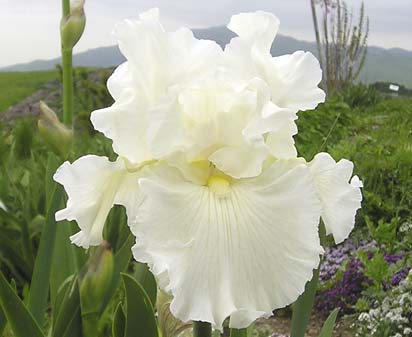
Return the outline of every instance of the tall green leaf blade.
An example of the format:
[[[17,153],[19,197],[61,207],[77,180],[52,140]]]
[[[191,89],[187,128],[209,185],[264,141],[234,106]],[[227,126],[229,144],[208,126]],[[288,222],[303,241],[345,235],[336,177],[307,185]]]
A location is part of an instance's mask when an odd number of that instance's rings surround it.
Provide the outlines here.
[[[125,333],[124,337],[158,337],[158,330],[155,316],[151,301],[141,285],[137,283],[135,279],[126,274],[122,274],[122,278],[124,283],[126,294],[126,318]]]
[[[57,223],[57,228],[55,241],[54,254],[52,262],[52,265],[50,281],[50,290],[52,303],[54,303],[58,289],[59,289],[61,284],[71,275],[76,274],[79,270],[81,265],[85,262],[85,258],[81,255],[85,255],[84,250],[75,246],[71,243],[69,238],[76,230],[77,224],[65,221]]]
[[[304,337],[309,322],[312,309],[314,302],[319,276],[319,272],[320,268],[315,270],[315,271],[311,280],[306,284],[304,293],[301,295],[299,297],[293,306],[293,310],[291,328],[291,337]]]
[[[112,333],[113,337],[124,337],[125,331],[126,318],[125,315],[122,304],[120,303],[119,303],[116,308],[113,321],[112,329]]]
[[[55,312],[55,320],[53,324],[53,330],[52,337],[76,337],[81,335],[82,328],[81,321],[79,287],[77,277],[73,276],[69,281],[65,283],[61,289],[60,289],[56,299]]]
[[[49,155],[47,159],[45,177],[45,181],[44,186],[45,190],[46,204],[45,209],[48,210],[52,201],[53,194],[56,186],[56,184],[52,177],[57,168],[58,168],[59,164],[57,157],[53,155]]]
[[[310,318],[311,313],[314,303],[322,260],[321,261],[317,269],[314,271],[312,279],[306,284],[304,293],[297,299],[293,306],[293,310],[291,326],[291,332],[290,337],[304,337]],[[321,222],[319,229],[319,235],[321,244],[325,247],[326,235],[325,225]]]
[[[0,307],[0,335],[4,334],[3,333],[3,331],[7,323],[7,319],[2,309],[1,304]]]
[[[113,276],[110,288],[103,302],[102,308],[104,310],[118,287],[121,273],[125,271],[129,265],[132,253],[131,252],[131,248],[133,245],[135,240],[131,232],[129,235],[121,247],[121,248],[116,251],[114,257],[114,269]]]
[[[22,255],[18,245],[18,241],[15,240],[7,235],[7,231],[2,228],[0,235],[0,251],[2,255],[2,258],[6,259],[12,263],[14,267],[22,273],[28,279],[30,279],[32,273],[31,266],[27,263],[25,259]]]
[[[334,327],[337,317],[339,310],[339,308],[338,308],[333,311],[330,314],[326,320],[320,332],[319,337],[332,337],[332,335]]]
[[[28,304],[28,308],[37,322],[40,326],[43,324],[45,308],[46,308],[49,291],[50,278],[53,254],[55,242],[57,225],[55,219],[55,213],[59,207],[63,192],[60,186],[55,185],[55,189],[53,190],[50,205],[47,213],[46,222],[42,234],[33,272]]]
[[[44,337],[43,333],[33,317],[24,305],[24,304],[14,291],[7,281],[2,273],[0,271],[0,305],[14,333],[15,337]]]
[[[134,277],[143,288],[149,297],[151,301],[153,307],[155,307],[156,303],[157,291],[157,286],[156,281],[153,275],[150,271],[147,265],[142,263],[136,263]]]
[[[67,278],[62,284],[59,289],[54,303],[52,304],[53,310],[53,315],[55,319],[57,315],[56,313],[58,313],[60,309],[66,294],[67,289],[68,289],[72,282],[74,276],[70,276],[72,277]]]

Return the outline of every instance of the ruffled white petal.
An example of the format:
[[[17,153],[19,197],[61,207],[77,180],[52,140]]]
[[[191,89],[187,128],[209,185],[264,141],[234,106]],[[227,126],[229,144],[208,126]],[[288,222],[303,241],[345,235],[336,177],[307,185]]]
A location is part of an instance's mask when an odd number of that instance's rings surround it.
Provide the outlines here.
[[[78,159],[72,163],[66,162],[61,165],[53,177],[55,181],[63,185],[68,195],[67,207],[57,212],[55,216],[57,221],[66,220],[75,220],[78,224],[81,230],[71,237],[71,241],[75,244],[82,247],[87,248],[91,245],[96,245],[100,244],[102,240],[103,228],[108,214],[113,205],[117,204],[126,206],[127,212],[129,218],[135,218],[137,208],[140,202],[140,197],[138,185],[139,172],[129,173],[126,169],[123,160],[119,159],[115,162],[109,161],[107,157],[103,157],[88,155]]]
[[[296,111],[301,110],[309,110],[313,109],[320,103],[325,102],[325,92],[317,86],[322,78],[322,71],[318,61],[315,56],[309,52],[298,51],[290,55],[285,55],[272,58],[272,64],[267,68],[269,72],[268,81],[272,91],[272,100],[280,106],[289,108]]]
[[[242,327],[248,327],[250,324],[250,322],[254,322],[256,319],[261,318],[268,318],[273,314],[271,313],[267,313],[260,311],[256,311],[242,310],[242,309],[233,313],[230,317],[229,327],[231,328]]]
[[[269,151],[267,147],[263,145],[245,145],[239,146],[229,146],[223,147],[213,153],[208,159],[215,164],[218,169],[234,178],[253,177],[258,175],[261,173],[264,160],[268,157]]]
[[[184,179],[199,185],[206,185],[212,168],[209,161],[205,160],[194,161],[188,162],[186,155],[182,152],[177,152],[167,158],[167,163],[171,166],[179,170],[182,175],[183,175]]]
[[[126,61],[117,67],[109,78],[108,77],[107,86],[108,90],[114,100],[120,100],[124,92],[130,90],[134,86],[132,74],[132,70],[129,66],[129,63]]]
[[[322,203],[322,219],[325,224],[327,234],[332,234],[336,243],[340,243],[346,239],[354,227],[355,223],[355,216],[357,211],[361,206],[362,196],[360,188],[363,187],[362,183],[356,175],[351,179],[353,168],[353,163],[347,160],[343,159],[336,163],[334,159],[327,153],[318,153],[309,164],[311,173],[314,179],[315,185]]]
[[[266,82],[271,90],[271,101],[280,108],[289,109],[295,112],[302,110],[314,109],[317,105],[325,100],[325,93],[318,86],[322,77],[322,72],[318,61],[312,54],[299,51],[295,53],[278,57],[272,57],[270,53],[270,47],[280,24],[277,18],[268,13],[257,12],[253,13],[243,13],[233,17],[228,27],[239,35],[231,40],[224,50],[224,65],[233,77],[239,80],[251,79],[257,77]]]
[[[266,138],[266,143],[271,153],[275,158],[284,159],[294,158],[297,156],[297,152],[294,139],[292,135],[298,133],[294,131],[296,127],[294,122],[287,125],[282,129],[277,132],[273,132],[268,134]]]
[[[280,23],[278,18],[271,13],[260,11],[255,11],[257,12],[242,13],[232,16],[230,21],[227,27],[241,38],[243,39],[249,44],[259,49],[263,52],[270,53],[270,49],[279,27]]]
[[[168,155],[182,148],[185,141],[185,132],[177,99],[172,98],[162,102],[157,106],[149,111],[148,120],[149,120],[147,133],[151,151],[157,159]]]
[[[307,166],[296,161],[278,161],[257,177],[232,181],[229,187],[215,188],[197,185],[187,181],[174,169],[166,166],[161,167],[152,175],[140,180],[141,190],[145,197],[136,220],[129,224],[137,239],[132,253],[138,261],[147,262],[156,276],[160,277],[162,286],[174,296],[171,308],[172,313],[182,321],[195,320],[210,322],[217,328],[221,328],[225,317],[232,316],[231,326],[235,328],[246,327],[258,317],[271,314],[272,310],[282,307],[294,301],[303,292],[305,284],[312,276],[313,269],[317,267],[321,250],[318,234],[318,225],[321,209]]]
[[[118,67],[108,81],[108,88],[115,101],[113,106],[93,112],[91,119],[95,129],[102,132],[109,138],[113,140],[113,148],[116,153],[135,164],[161,156],[164,152],[164,144],[178,145],[179,141],[172,138],[177,135],[168,129],[178,124],[174,120],[180,116],[173,110],[178,93],[190,82],[207,76],[215,67],[223,51],[215,42],[195,39],[190,30],[183,28],[171,33],[165,31],[158,19],[158,10],[154,9],[140,15],[140,20],[125,20],[116,26],[115,35],[118,40],[120,49],[128,61]]]
[[[164,156],[175,151],[180,151],[185,153],[187,161],[211,161],[221,170],[234,178],[257,176],[261,171],[262,163],[270,151],[264,143],[264,135],[269,130],[284,129],[280,122],[281,118],[277,119],[269,115],[272,113],[268,96],[264,97],[256,92],[254,85],[236,83],[229,81],[224,81],[218,75],[218,78],[210,78],[194,83],[179,94],[178,101],[168,103],[158,109],[151,111],[149,134],[152,151],[158,156]],[[261,120],[265,114],[269,114],[266,120]]]
[[[225,146],[234,146],[243,144],[245,140],[241,132],[256,109],[257,99],[257,95],[254,90],[250,90],[244,85],[227,80],[223,78],[222,74],[216,74],[216,76],[195,84],[184,91],[179,96],[179,101],[182,107],[183,121],[188,136],[190,140],[188,154],[194,158],[202,157],[206,158],[214,151],[220,147]]]
[[[146,136],[147,124],[145,110],[139,103],[139,98],[130,90],[124,90],[121,94],[120,99],[111,106],[100,110],[93,111],[90,119],[95,129],[101,131],[105,136],[113,141],[113,150],[118,154],[126,158],[132,163],[140,163],[149,160],[153,158],[147,143]]]
[[[287,159],[296,157],[297,153],[293,136],[297,134],[298,130],[295,121],[297,117],[296,113],[288,109],[281,108],[270,102],[263,107],[260,115],[256,116],[247,126],[243,131],[243,134],[249,139],[255,139],[261,137],[265,140],[266,147],[273,156],[279,159]]]

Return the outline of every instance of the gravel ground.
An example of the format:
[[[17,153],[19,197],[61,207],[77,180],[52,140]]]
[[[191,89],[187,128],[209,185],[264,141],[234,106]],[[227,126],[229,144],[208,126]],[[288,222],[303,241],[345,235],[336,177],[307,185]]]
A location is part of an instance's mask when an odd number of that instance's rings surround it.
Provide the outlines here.
[[[288,337],[290,332],[290,318],[288,317],[275,316],[268,319],[262,319],[257,321],[256,325],[256,329],[254,337]],[[338,320],[335,326],[333,337],[355,337],[352,326],[354,321],[354,317],[345,317]],[[319,332],[326,318],[321,317],[317,317],[313,315],[311,318],[309,327],[307,332],[306,337],[318,337]]]

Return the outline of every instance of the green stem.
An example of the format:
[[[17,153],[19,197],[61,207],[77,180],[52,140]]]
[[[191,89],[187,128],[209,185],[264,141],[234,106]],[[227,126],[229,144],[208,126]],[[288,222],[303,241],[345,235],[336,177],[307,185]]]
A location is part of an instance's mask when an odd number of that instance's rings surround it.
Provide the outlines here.
[[[297,299],[293,306],[293,310],[291,326],[291,332],[290,337],[304,337],[309,323],[310,317],[314,302],[319,278],[320,268],[322,261],[322,259],[318,267],[314,272],[312,278],[306,285],[305,290],[303,294]],[[325,228],[322,222],[319,228],[320,243],[324,246],[326,236],[325,232]]]
[[[62,49],[62,64],[63,86],[63,123],[70,127],[72,125],[73,107],[73,80],[72,57],[72,49]]]
[[[68,16],[70,13],[70,0],[62,0],[62,13],[63,17]]]
[[[65,125],[71,127],[72,123],[73,105],[73,81],[72,58],[72,49],[62,49],[62,66],[63,88],[63,121]],[[62,0],[62,14],[63,18],[70,16],[70,0]]]
[[[194,322],[193,323],[193,337],[211,337],[212,333],[212,331],[211,324],[206,322],[196,321]]]
[[[247,328],[243,328],[245,329],[230,329],[230,337],[247,337],[248,333],[247,332]]]
[[[89,313],[91,314],[82,315],[82,323],[83,337],[93,337],[97,336],[98,332],[99,318],[100,318],[98,314],[96,313]]]

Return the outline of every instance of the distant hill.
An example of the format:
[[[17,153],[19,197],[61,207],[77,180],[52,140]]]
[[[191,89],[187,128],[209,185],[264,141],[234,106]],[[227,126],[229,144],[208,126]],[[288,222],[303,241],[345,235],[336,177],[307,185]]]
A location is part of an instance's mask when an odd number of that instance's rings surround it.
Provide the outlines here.
[[[115,66],[123,62],[124,58],[121,54],[116,46],[111,46],[107,47],[102,47],[85,51],[74,55],[73,58],[73,62],[75,66],[95,67],[108,67]],[[0,71],[29,71],[50,70],[54,68],[56,64],[60,64],[60,58],[61,57],[47,60],[37,60],[27,63],[18,64],[1,68]]]
[[[361,82],[372,83],[377,81],[394,82],[412,88],[412,51],[395,48],[396,49],[387,49],[371,46],[368,50],[368,56],[363,70],[360,76]],[[108,67],[115,66],[124,61],[124,57],[120,53],[116,46],[110,46],[93,49],[83,52],[74,55],[74,63],[76,66],[99,67]],[[316,54],[316,46],[315,42],[302,41],[283,35],[277,35],[271,51],[274,56],[291,53],[297,50],[302,50],[309,51]],[[214,40],[222,46],[228,43],[234,34],[223,26],[194,30],[195,35],[199,38]],[[0,71],[22,71],[45,70],[51,69],[60,62],[60,58],[56,58],[49,60],[37,60],[29,63],[21,64],[0,68]]]

